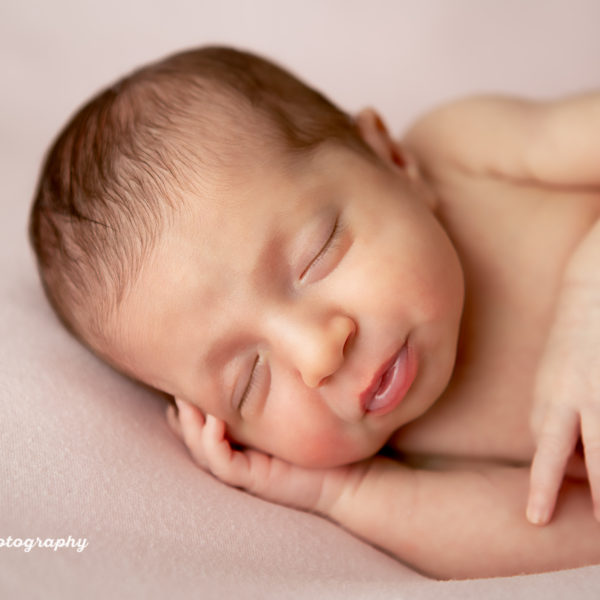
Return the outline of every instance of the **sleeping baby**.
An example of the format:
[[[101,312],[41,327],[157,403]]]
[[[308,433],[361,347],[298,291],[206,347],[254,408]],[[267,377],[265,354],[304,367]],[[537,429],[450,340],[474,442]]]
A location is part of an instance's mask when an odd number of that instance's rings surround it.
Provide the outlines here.
[[[289,73],[261,57],[227,48],[205,47],[169,57],[139,69],[97,95],[71,119],[46,156],[31,214],[30,234],[45,292],[58,317],[74,336],[117,370],[174,398],[166,417],[198,465],[224,482],[270,501],[317,513],[427,575],[439,578],[485,577],[546,571],[600,562],[600,134],[600,93],[592,93],[550,103],[498,97],[469,98],[441,107],[418,120],[398,143],[373,109],[367,109],[352,118]]]

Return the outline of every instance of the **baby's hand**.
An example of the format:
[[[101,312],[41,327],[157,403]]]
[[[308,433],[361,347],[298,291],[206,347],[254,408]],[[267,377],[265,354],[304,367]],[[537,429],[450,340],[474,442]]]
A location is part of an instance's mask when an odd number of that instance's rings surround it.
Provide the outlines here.
[[[333,469],[310,469],[297,466],[255,450],[249,449],[237,450],[232,447],[226,437],[226,427],[223,421],[210,415],[204,416],[200,409],[185,401],[177,399],[178,416],[173,406],[168,406],[167,419],[172,429],[185,444],[197,464],[228,485],[240,488],[252,494],[269,501],[304,510],[314,511],[326,514],[341,492],[351,467],[341,467]]]
[[[557,313],[538,372],[532,417],[532,427],[538,444],[531,469],[527,517],[532,523],[543,525],[550,521],[567,464],[581,434],[585,455],[585,460],[596,517],[600,521],[600,294],[592,285],[566,288],[561,295]]]

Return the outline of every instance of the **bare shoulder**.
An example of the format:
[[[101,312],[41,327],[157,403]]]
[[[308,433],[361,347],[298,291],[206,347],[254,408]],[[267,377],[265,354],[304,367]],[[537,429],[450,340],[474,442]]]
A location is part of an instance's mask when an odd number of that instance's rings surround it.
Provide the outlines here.
[[[542,136],[535,155],[540,175],[556,184],[563,185],[583,186],[587,185],[600,186],[600,91],[596,90],[548,103],[545,107],[544,114]]]
[[[404,135],[403,142],[425,169],[434,172],[447,168],[456,168],[477,174],[554,185],[587,185],[600,182],[600,99],[600,91],[596,91],[555,100],[541,100],[495,95],[466,97],[438,107],[419,118]]]
[[[540,135],[545,107],[543,103],[515,97],[485,95],[462,98],[438,107],[426,113],[411,126],[402,140],[407,149],[414,154],[418,162],[427,170],[438,171],[445,168],[457,168],[472,174],[516,176],[526,168],[525,163],[530,140]]]

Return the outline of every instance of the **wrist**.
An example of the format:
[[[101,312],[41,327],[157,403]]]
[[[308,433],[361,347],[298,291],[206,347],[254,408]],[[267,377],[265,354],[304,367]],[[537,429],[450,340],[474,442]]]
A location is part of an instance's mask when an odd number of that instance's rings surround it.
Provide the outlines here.
[[[335,515],[339,510],[340,506],[346,502],[360,487],[369,469],[370,460],[333,469],[327,472],[323,480],[319,497],[315,509],[317,513],[335,520]]]

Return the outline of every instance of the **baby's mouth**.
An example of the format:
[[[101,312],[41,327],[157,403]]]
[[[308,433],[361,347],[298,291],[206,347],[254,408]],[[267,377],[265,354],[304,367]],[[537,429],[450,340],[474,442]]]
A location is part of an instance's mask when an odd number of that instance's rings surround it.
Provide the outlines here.
[[[378,371],[371,384],[360,396],[361,407],[365,413],[380,415],[390,412],[400,404],[413,382],[417,372],[417,361],[414,351],[407,341],[396,355],[390,358]]]

